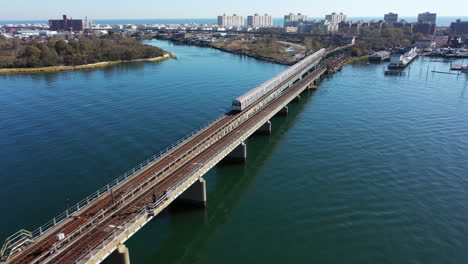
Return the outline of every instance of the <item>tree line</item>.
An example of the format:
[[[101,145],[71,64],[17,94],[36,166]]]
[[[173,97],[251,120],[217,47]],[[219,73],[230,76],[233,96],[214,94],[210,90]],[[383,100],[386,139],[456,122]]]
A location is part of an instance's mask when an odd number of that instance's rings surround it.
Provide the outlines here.
[[[418,40],[424,40],[427,38],[421,33],[415,33],[405,30],[398,28],[386,28],[381,30],[375,29],[371,29],[363,28],[360,34],[356,40],[356,44],[352,49],[353,56],[361,56],[366,54],[372,51],[381,50],[398,47],[404,47],[412,44]]]
[[[17,39],[8,39],[0,35],[0,68],[28,68],[54,66],[64,65],[69,66],[89,64],[108,61],[126,61],[130,60],[151,58],[163,56],[165,52],[161,49],[153,46],[143,44],[131,38],[114,37],[108,38],[82,37],[67,40],[63,39],[35,40],[31,40],[25,41]]]

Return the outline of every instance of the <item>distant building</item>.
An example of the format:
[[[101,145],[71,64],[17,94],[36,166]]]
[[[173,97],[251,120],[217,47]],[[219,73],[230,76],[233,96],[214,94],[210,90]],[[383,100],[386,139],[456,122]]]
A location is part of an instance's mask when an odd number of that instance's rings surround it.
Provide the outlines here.
[[[450,27],[451,33],[458,35],[468,35],[468,21],[462,21],[459,19],[457,19],[456,22],[451,23],[451,25]]]
[[[49,22],[50,30],[55,31],[83,31],[85,27],[85,23],[84,20],[78,19],[68,19],[66,15],[63,15],[63,19],[61,20],[49,20]]]
[[[389,26],[393,26],[396,22],[397,24],[398,18],[398,14],[396,14],[391,12],[389,13],[384,15],[384,19],[385,23],[389,25]]]
[[[421,33],[425,35],[434,35],[436,30],[436,24],[426,23],[415,23],[413,26],[413,32],[416,33]]]
[[[269,27],[273,26],[273,17],[270,15],[266,14],[262,16],[257,14],[256,14],[252,16],[248,16],[247,21],[248,21],[248,25],[252,27]]]
[[[461,37],[449,37],[447,43],[448,46],[452,48],[462,48],[464,45],[464,43]]]
[[[434,35],[436,30],[436,14],[434,13],[425,12],[418,15],[418,22],[414,24],[413,28],[413,32],[417,33],[421,33],[427,35]]]
[[[414,42],[416,47],[424,49],[425,48],[436,48],[437,44],[436,45],[436,41],[430,40],[418,40]]]
[[[300,13],[296,14],[290,13],[289,15],[285,15],[284,18],[284,26],[287,27],[296,27],[300,24],[307,21],[308,18],[307,15],[303,15]]]
[[[401,22],[394,23],[393,27],[398,28],[402,28],[400,29],[405,30],[409,32],[413,32],[414,25],[417,23],[410,23],[404,20],[399,21]]]
[[[328,15],[325,16],[325,20],[329,21],[334,24],[338,24],[342,22],[346,21],[347,16],[346,15],[342,13],[338,14],[334,12],[332,14]]]
[[[228,16],[224,14],[225,15],[219,16],[218,17],[218,25],[221,27],[233,27],[235,26],[240,27],[244,26],[244,17],[242,16],[238,16],[235,14],[231,15],[233,16]]]
[[[298,31],[301,33],[315,33],[317,30],[322,33],[327,33],[334,32],[338,31],[339,25],[340,24],[334,24],[327,20],[324,20],[320,21],[317,20],[313,21],[307,21],[303,23],[298,26]]]
[[[30,30],[22,29],[13,33],[13,37],[18,38],[24,38],[35,37],[39,36],[39,31],[35,30]]]
[[[436,13],[425,12],[418,15],[418,23],[425,23],[436,24]]]
[[[296,27],[283,27],[282,30],[283,33],[296,33],[298,32],[298,28]]]

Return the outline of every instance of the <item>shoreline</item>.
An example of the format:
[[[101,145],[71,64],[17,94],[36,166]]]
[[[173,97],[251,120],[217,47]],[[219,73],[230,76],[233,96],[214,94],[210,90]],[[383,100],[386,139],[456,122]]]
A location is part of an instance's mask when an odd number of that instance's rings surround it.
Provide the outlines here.
[[[225,52],[232,54],[241,55],[253,58],[262,61],[282,65],[291,66],[298,62],[297,61],[288,63],[273,58],[265,57],[258,55],[247,53],[240,51],[236,51],[225,49],[209,44],[203,44],[199,43],[182,41],[177,39],[169,38],[157,38],[155,39],[169,41],[173,43],[175,43],[187,45],[191,45],[199,47],[211,48]]]
[[[233,51],[217,47],[210,45],[206,46],[208,47],[225,52],[238,55],[241,55],[253,58],[261,61],[273,63],[281,65],[291,66],[295,64],[297,62],[289,63],[283,62],[273,58],[265,57],[258,55],[241,52],[237,51]],[[196,44],[195,44],[196,46],[198,45]]]
[[[165,55],[158,57],[153,58],[139,59],[119,61],[113,61],[101,62],[90,64],[71,66],[64,66],[66,65],[58,66],[53,66],[33,68],[6,68],[0,69],[0,74],[5,74],[28,73],[53,72],[63,71],[80,70],[102,69],[109,66],[121,63],[134,62],[160,62],[176,57],[170,53],[166,53]]]

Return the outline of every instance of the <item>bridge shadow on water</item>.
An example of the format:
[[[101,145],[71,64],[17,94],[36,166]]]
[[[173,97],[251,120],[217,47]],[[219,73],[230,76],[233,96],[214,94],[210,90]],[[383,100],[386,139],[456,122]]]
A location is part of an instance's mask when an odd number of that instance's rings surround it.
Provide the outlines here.
[[[280,116],[272,118],[272,135],[253,135],[247,141],[247,161],[243,164],[221,164],[210,170],[204,177],[207,182],[207,209],[171,207],[164,211],[142,229],[126,243],[130,250],[130,255],[132,263],[203,263],[211,244],[216,244],[216,238],[223,226],[231,221],[231,216],[255,182],[257,177],[261,175],[266,163],[270,160],[275,151],[285,139],[285,136],[300,118],[302,111],[313,98],[314,91],[306,91],[301,94],[302,100],[288,105],[289,111],[288,116]]]

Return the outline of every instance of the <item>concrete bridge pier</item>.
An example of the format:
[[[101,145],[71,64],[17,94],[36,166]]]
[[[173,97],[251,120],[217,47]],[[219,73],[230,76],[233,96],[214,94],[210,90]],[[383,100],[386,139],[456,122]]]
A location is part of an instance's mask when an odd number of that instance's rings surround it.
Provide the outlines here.
[[[202,178],[200,178],[196,181],[177,198],[176,202],[177,204],[194,205],[198,207],[206,207],[207,200],[206,195],[206,181]]]
[[[286,106],[280,110],[275,116],[287,116],[288,114],[288,107]]]
[[[293,99],[292,102],[299,102],[301,99],[300,95],[299,95]]]
[[[223,162],[228,163],[242,163],[246,161],[247,156],[247,152],[246,147],[247,149],[245,142],[242,142],[241,144],[236,147],[233,151],[224,158]]]
[[[120,244],[116,250],[102,263],[109,264],[130,264],[130,259],[129,250],[124,244]]]
[[[269,120],[258,129],[255,133],[257,135],[271,135],[272,131],[272,125],[270,120]]]
[[[307,90],[316,90],[317,88],[316,84],[315,86],[315,82],[316,81],[312,82],[308,85],[307,86]]]

